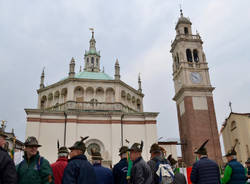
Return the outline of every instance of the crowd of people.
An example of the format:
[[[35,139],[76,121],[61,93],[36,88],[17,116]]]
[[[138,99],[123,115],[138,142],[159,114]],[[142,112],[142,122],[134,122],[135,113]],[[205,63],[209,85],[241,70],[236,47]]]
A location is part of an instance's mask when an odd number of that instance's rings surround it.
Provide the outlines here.
[[[99,150],[91,150],[91,163],[85,155],[86,147],[84,142],[88,137],[82,138],[69,148],[65,147],[58,147],[58,158],[56,162],[50,165],[49,161],[40,155],[38,149],[41,146],[35,137],[28,137],[24,143],[25,147],[24,159],[16,167],[7,152],[3,149],[6,136],[0,132],[0,184],[87,184],[171,184],[187,184],[186,177],[177,171],[176,166],[177,162],[170,154],[166,159],[166,151],[156,143],[152,145],[150,149],[151,159],[147,162],[142,158],[143,142],[139,143],[135,143],[129,148],[123,145],[119,150],[120,161],[111,169],[102,166],[102,156]],[[219,167],[216,162],[208,158],[206,147],[208,140],[195,151],[199,159],[193,165],[190,180],[195,184],[244,184],[249,183],[250,173],[250,158],[246,163],[248,167],[248,174],[245,169],[236,159],[236,153],[234,148],[227,153],[226,157],[228,161],[223,177],[221,177],[221,172]]]

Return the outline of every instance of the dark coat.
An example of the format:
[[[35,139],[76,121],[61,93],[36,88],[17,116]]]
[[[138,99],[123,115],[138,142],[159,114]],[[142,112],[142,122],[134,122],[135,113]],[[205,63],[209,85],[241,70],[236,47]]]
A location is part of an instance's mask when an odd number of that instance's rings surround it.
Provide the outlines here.
[[[66,167],[68,163],[68,159],[65,157],[60,157],[55,163],[51,164],[52,172],[53,170],[54,179],[54,183],[56,184],[60,184],[62,183],[62,179],[64,171],[64,170]]]
[[[1,147],[0,148],[0,184],[16,184],[17,182],[17,175],[14,163],[13,161],[5,150]]]
[[[174,184],[186,184],[187,183],[186,180],[185,176],[181,173],[177,173],[179,172],[175,173],[174,182]]]
[[[134,161],[133,164],[131,171],[131,183],[134,184],[151,184],[153,181],[151,170],[148,164],[144,161],[142,157],[140,157]]]
[[[68,164],[64,171],[62,184],[97,184],[95,172],[93,167],[88,161],[85,155],[79,155],[72,158],[68,161]]]
[[[113,170],[114,184],[127,184],[127,177],[126,179],[127,175],[128,167],[128,163],[126,158],[121,159],[114,167]]]
[[[217,163],[211,160],[206,157],[202,157],[202,158],[194,163],[192,169],[190,177],[192,183],[197,184],[219,184],[220,182],[220,171],[218,166]]]
[[[102,164],[94,164],[93,166],[94,168],[97,180],[97,184],[113,184],[113,175],[111,170],[102,166],[100,165]]]
[[[158,156],[156,157],[155,157],[148,161],[147,163],[149,166],[151,170],[153,179],[153,183],[151,184],[158,184],[159,182],[159,176],[155,173],[157,172],[156,168],[157,170],[157,165],[159,162],[163,162],[166,161],[167,163],[167,160],[164,160],[162,157]]]
[[[28,161],[26,154],[23,156],[24,160],[15,168],[17,168],[18,180],[18,184],[54,184],[53,175],[53,173],[49,163],[45,158],[41,157],[40,158],[39,151],[35,156],[31,157]]]
[[[232,174],[230,179],[228,183],[229,184],[245,184],[247,179],[246,175],[245,174],[245,170],[241,163],[239,162],[235,159],[231,160],[228,164],[232,169]]]

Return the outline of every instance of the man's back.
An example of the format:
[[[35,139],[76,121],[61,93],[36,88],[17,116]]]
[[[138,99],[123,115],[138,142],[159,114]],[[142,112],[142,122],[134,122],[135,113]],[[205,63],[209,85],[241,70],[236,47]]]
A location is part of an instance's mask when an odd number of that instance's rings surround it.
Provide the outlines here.
[[[113,171],[114,183],[117,184],[127,184],[127,178],[126,180],[128,168],[128,163],[126,158],[124,158],[122,159],[114,166]]]
[[[192,183],[199,184],[216,184],[220,183],[220,173],[218,165],[215,162],[211,160],[206,157],[202,157],[202,158],[193,164],[192,170],[190,178],[192,182]]]
[[[95,172],[92,165],[88,162],[86,156],[84,155],[79,155],[72,158],[68,161],[68,165],[66,167],[64,171],[63,178],[63,184],[97,184],[96,181],[96,177]]]
[[[133,162],[133,166],[131,172],[131,180],[132,184],[151,184],[153,182],[151,169],[150,168],[148,164],[144,161],[142,157],[140,157]]]
[[[93,166],[95,171],[97,180],[97,184],[113,184],[113,178],[112,171],[109,169],[102,166],[100,165],[102,164],[94,164]]]
[[[68,163],[68,159],[65,157],[60,157],[56,162],[51,165],[55,181],[54,179],[54,183],[56,184],[60,184],[62,183],[62,179],[64,171],[64,170],[66,167]]]
[[[0,184],[16,184],[17,182],[17,176],[15,167],[13,162],[7,152],[0,147]]]

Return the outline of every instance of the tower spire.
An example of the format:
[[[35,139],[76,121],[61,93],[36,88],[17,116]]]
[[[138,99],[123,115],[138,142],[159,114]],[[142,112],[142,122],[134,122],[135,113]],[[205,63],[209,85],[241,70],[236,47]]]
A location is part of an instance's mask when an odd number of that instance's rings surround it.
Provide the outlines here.
[[[94,36],[94,28],[89,28],[90,32],[91,30],[92,36],[90,40],[90,50],[96,51],[96,47],[95,46],[96,42]]]
[[[45,87],[44,82],[45,73],[44,75],[45,66],[42,71],[41,77],[40,80],[40,89],[44,88]]]
[[[118,59],[116,59],[115,66],[115,80],[120,80],[120,68]]]
[[[75,74],[75,61],[74,57],[72,57],[69,67],[69,76],[70,78],[74,78]]]
[[[139,88],[138,89],[139,93],[143,93],[142,92],[141,79],[140,74],[139,72],[138,79],[138,84]]]

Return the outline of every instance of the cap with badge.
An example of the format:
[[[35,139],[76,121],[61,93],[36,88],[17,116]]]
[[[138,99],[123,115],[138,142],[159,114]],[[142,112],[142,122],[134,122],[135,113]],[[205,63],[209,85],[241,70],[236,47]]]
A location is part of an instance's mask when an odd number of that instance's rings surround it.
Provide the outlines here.
[[[195,151],[194,153],[196,154],[203,155],[207,155],[207,149],[205,147],[209,140],[208,138],[200,147],[200,148]]]
[[[91,149],[91,156],[92,160],[103,160],[103,159],[100,152],[93,149]]]
[[[26,148],[27,147],[41,147],[41,145],[39,145],[37,140],[36,137],[32,136],[31,136],[27,138],[24,144]]]
[[[119,154],[120,156],[125,153],[127,153],[128,149],[129,150],[127,146],[122,146],[119,150]]]
[[[140,145],[140,143],[134,143],[128,151],[133,152],[142,152],[143,148],[143,142],[142,140]]]
[[[68,148],[71,150],[81,150],[84,154],[86,150],[86,146],[84,142],[87,138],[88,139],[89,136],[85,136],[87,137],[81,137],[81,140],[80,141],[76,141],[74,145]]]

